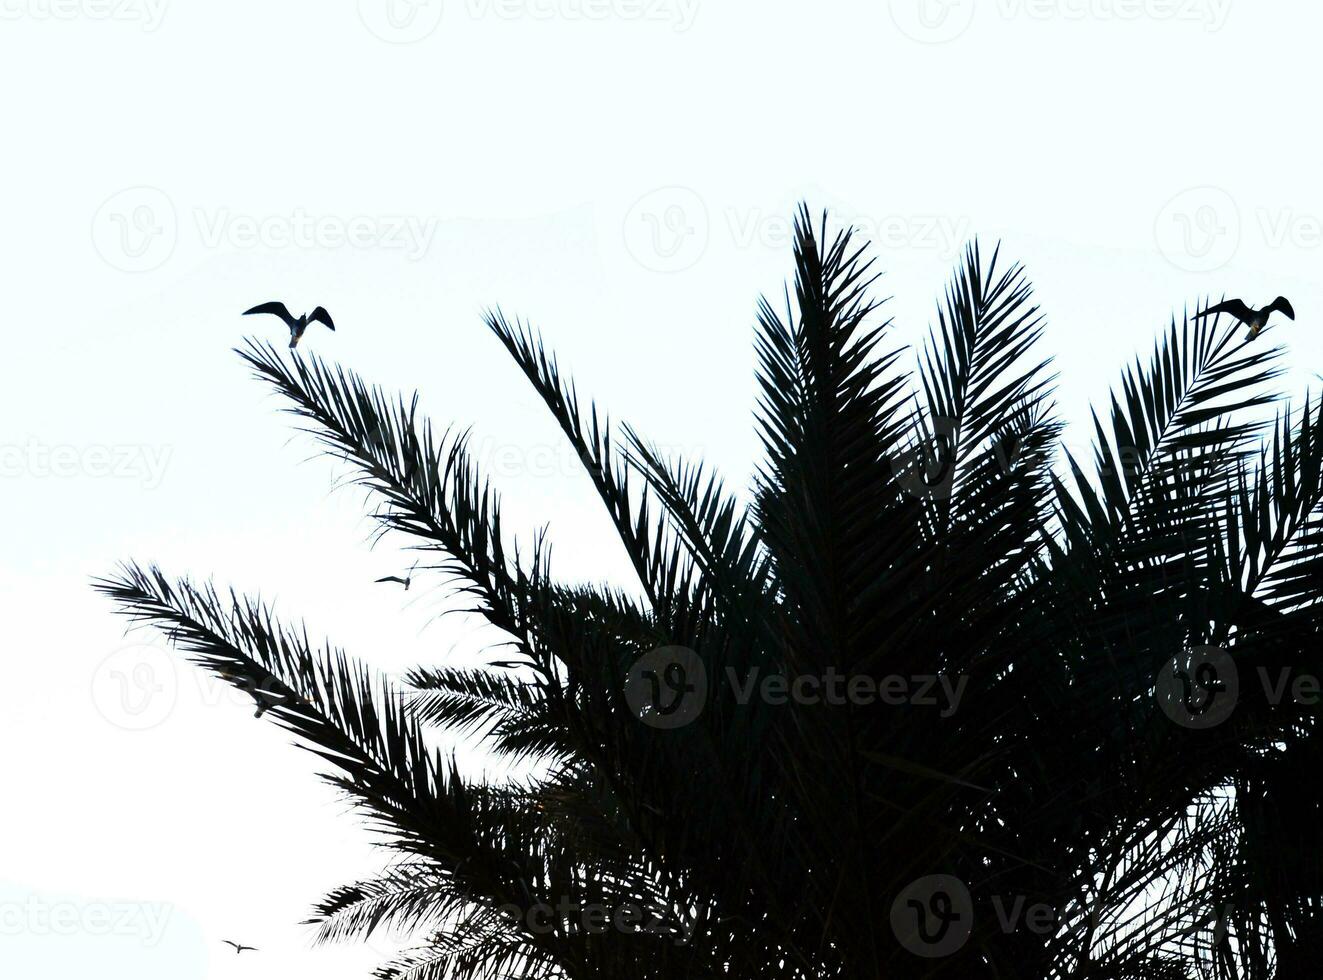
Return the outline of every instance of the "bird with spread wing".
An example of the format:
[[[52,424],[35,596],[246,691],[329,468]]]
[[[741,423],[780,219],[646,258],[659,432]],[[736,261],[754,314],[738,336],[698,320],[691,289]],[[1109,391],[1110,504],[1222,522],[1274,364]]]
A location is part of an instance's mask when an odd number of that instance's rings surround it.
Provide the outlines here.
[[[1254,309],[1240,299],[1231,299],[1211,307],[1194,317],[1200,319],[1214,314],[1227,313],[1249,327],[1249,338],[1253,340],[1265,326],[1274,312],[1281,312],[1291,319],[1295,320],[1295,312],[1291,304],[1285,297],[1279,296],[1269,305],[1261,309]]]
[[[320,322],[334,332],[335,327],[331,317],[327,310],[321,306],[316,307],[310,315],[306,313],[296,318],[289,312],[284,302],[273,301],[256,306],[246,311],[243,315],[270,314],[277,316],[285,322],[290,331],[289,349],[295,349],[311,322]]]
[[[389,582],[403,585],[404,591],[408,591],[410,587],[414,571],[417,567],[418,563],[416,560],[413,565],[403,577],[399,576],[387,576],[377,579],[376,583],[385,583]]]
[[[224,943],[233,947],[237,955],[245,951],[260,951],[257,948],[245,945],[228,940],[223,940]]]

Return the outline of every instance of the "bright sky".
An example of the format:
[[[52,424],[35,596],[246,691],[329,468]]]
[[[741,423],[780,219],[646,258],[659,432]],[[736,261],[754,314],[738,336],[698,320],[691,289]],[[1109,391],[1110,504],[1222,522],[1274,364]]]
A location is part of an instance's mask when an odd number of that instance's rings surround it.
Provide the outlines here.
[[[1076,420],[1179,308],[1205,293],[1293,299],[1300,320],[1274,333],[1292,342],[1295,387],[1323,368],[1323,190],[1314,104],[1323,9],[1291,0],[814,0],[369,0],[201,3],[176,0],[0,0],[0,81],[4,86],[0,245],[6,355],[0,362],[0,497],[5,515],[0,583],[5,632],[0,741],[6,788],[0,836],[0,977],[150,980],[366,976],[379,952],[350,946],[313,950],[299,921],[326,889],[374,869],[383,857],[275,726],[252,720],[251,704],[171,659],[149,633],[129,635],[87,582],[130,556],[267,595],[280,611],[386,670],[473,652],[478,642],[457,619],[433,620],[441,598],[423,582],[407,595],[371,582],[409,565],[389,541],[370,551],[361,493],[329,491],[339,470],[312,454],[228,349],[249,332],[280,342],[280,324],[237,314],[268,299],[331,309],[339,331],[312,328],[307,346],[393,388],[420,387],[432,418],[469,424],[506,497],[510,527],[550,526],[565,576],[601,579],[623,574],[596,504],[524,383],[479,322],[494,303],[540,325],[584,390],[666,447],[701,454],[744,486],[754,458],[751,327],[758,293],[777,290],[789,269],[788,216],[802,198],[876,234],[901,341],[921,335],[961,242],[975,232],[1027,263],[1049,318],[1044,350],[1057,356],[1063,411]],[[261,947],[237,960],[223,938]]]

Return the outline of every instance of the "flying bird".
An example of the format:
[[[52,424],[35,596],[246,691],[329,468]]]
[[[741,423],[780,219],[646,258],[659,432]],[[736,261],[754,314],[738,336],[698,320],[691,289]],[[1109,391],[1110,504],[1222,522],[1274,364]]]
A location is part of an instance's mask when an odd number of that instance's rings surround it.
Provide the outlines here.
[[[414,571],[419,563],[416,560],[404,577],[394,576],[387,576],[376,580],[376,583],[394,582],[403,585],[405,591],[409,590]]]
[[[233,947],[237,955],[242,953],[244,951],[260,951],[257,948],[240,944],[229,940],[223,940],[224,943]]]
[[[294,349],[312,322],[320,322],[334,332],[335,327],[330,315],[324,307],[317,306],[311,314],[306,313],[296,319],[291,315],[284,303],[276,301],[262,304],[246,311],[243,315],[264,314],[276,315],[284,321],[290,330],[290,339],[289,348]]]
[[[1226,312],[1249,327],[1249,338],[1253,340],[1265,326],[1274,312],[1281,312],[1291,319],[1295,320],[1295,313],[1289,301],[1284,297],[1279,296],[1270,305],[1258,310],[1252,308],[1240,299],[1232,299],[1211,307],[1196,316],[1195,319]]]

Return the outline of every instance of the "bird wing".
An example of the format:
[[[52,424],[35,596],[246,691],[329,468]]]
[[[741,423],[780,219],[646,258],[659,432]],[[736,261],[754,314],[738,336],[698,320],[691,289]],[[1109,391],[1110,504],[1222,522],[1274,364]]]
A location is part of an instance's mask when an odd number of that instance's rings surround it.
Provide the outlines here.
[[[272,314],[280,317],[292,330],[295,325],[295,320],[283,302],[273,301],[256,306],[246,311],[243,315],[264,314]]]
[[[237,952],[240,948],[240,944],[229,940],[223,940],[223,943],[232,946]]]
[[[1196,316],[1197,319],[1216,314],[1225,313],[1230,314],[1242,322],[1248,322],[1254,311],[1240,299],[1232,299],[1208,308]]]
[[[1279,296],[1269,308],[1269,312],[1274,311],[1280,311],[1293,320],[1295,319],[1295,312],[1291,304],[1285,297]]]
[[[330,330],[334,331],[335,329],[331,316],[324,307],[318,306],[312,313],[309,318],[310,322],[320,322],[327,326]]]
[[[387,576],[376,580],[376,583],[396,582],[394,583],[404,584],[405,579],[395,576]]]
[[[240,953],[243,951],[260,951],[259,949],[254,947],[241,945],[237,948]]]

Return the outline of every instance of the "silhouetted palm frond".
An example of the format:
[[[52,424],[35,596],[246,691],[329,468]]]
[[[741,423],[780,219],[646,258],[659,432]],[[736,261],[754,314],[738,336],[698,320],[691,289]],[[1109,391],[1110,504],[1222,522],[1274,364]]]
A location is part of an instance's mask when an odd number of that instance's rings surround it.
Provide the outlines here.
[[[522,550],[504,527],[497,494],[467,450],[467,435],[432,429],[413,398],[392,396],[343,368],[252,342],[239,352],[318,442],[372,492],[378,527],[429,553],[466,605],[502,633],[499,658],[484,666],[420,665],[398,687],[250,600],[134,565],[97,584],[133,619],[162,628],[185,656],[253,695],[255,706],[312,750],[401,855],[381,876],[334,890],[312,913],[318,941],[362,938],[384,929],[412,944],[376,975],[388,979],[539,977],[647,980],[873,980],[877,977],[1265,980],[1301,976],[1323,938],[1319,699],[1307,696],[1323,669],[1323,405],[1312,395],[1294,412],[1274,392],[1282,351],[1214,317],[1174,319],[1148,359],[1125,370],[1107,409],[1094,413],[1092,461],[1064,449],[1039,310],[1025,271],[972,244],[962,257],[913,371],[890,337],[864,244],[801,211],[795,225],[793,286],[757,310],[757,428],[763,448],[748,504],[704,461],[667,458],[642,432],[612,422],[578,392],[534,330],[495,311],[486,322],[550,411],[602,500],[639,581],[608,588],[554,581],[541,536]],[[429,742],[433,728],[497,753],[511,768],[501,779],[467,780]],[[1202,713],[1238,683],[1227,712],[1211,720]],[[1189,658],[1219,655],[1211,676]]]

